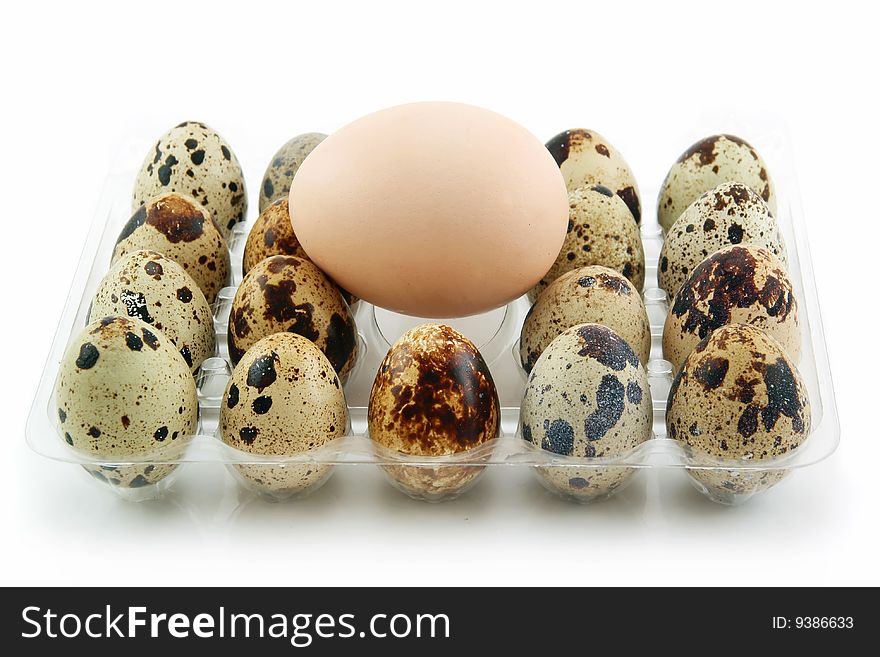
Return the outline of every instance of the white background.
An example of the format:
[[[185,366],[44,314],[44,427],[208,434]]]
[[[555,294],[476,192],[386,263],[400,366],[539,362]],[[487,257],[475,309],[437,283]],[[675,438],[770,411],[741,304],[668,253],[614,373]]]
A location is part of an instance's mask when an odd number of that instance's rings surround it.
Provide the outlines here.
[[[876,21],[857,3],[727,3],[715,10],[702,3],[504,3],[300,3],[298,8],[253,0],[231,3],[149,2],[137,9],[121,3],[15,3],[5,8],[0,30],[0,217],[3,227],[0,395],[4,433],[0,438],[0,584],[380,584],[622,584],[626,583],[753,584],[879,584],[880,514],[876,323],[878,129]],[[529,478],[501,486],[509,471],[491,473],[467,497],[448,505],[411,503],[370,470],[353,470],[331,480],[314,498],[285,505],[245,504],[192,492],[185,502],[127,505],[89,482],[76,468],[37,457],[24,444],[25,419],[106,173],[121,141],[134,132],[157,135],[183,119],[200,119],[219,129],[238,152],[274,134],[266,149],[238,153],[243,160],[267,162],[274,147],[299,131],[329,131],[367,112],[396,103],[424,99],[460,100],[492,108],[526,125],[543,139],[574,125],[599,129],[625,154],[645,188],[656,189],[666,167],[687,144],[678,139],[704,111],[770,112],[790,125],[840,409],[843,442],[836,454],[741,508],[721,508],[703,500],[678,473],[652,476],[608,503],[586,507],[568,505],[544,494]]]

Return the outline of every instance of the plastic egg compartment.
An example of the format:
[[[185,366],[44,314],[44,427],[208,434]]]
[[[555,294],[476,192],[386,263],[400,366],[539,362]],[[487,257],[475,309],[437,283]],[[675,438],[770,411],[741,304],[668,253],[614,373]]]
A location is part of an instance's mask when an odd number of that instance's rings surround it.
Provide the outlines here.
[[[145,460],[108,463],[90,460],[66,446],[56,426],[53,390],[60,360],[68,341],[85,325],[85,318],[92,295],[109,268],[110,256],[119,230],[129,216],[130,171],[109,176],[28,420],[27,439],[33,450],[54,459],[83,465],[118,495],[134,501],[161,497],[186,475],[187,463],[208,462],[227,467],[242,487],[270,500],[292,499],[313,492],[332,476],[345,476],[345,466],[380,467],[391,485],[417,500],[436,501],[453,499],[477,484],[486,467],[526,467],[535,471],[535,479],[551,491],[579,502],[590,502],[619,492],[647,467],[687,468],[696,489],[718,503],[737,504],[774,485],[793,470],[822,460],[833,452],[839,441],[839,426],[806,239],[797,196],[786,193],[796,188],[791,170],[774,161],[773,170],[780,196],[779,219],[790,256],[789,270],[798,297],[804,347],[800,367],[812,404],[813,430],[807,442],[784,458],[758,462],[697,460],[676,441],[666,438],[664,415],[673,374],[671,364],[662,358],[661,333],[668,309],[665,293],[656,286],[657,262],[663,237],[650,212],[655,190],[644,186],[642,197],[646,211],[642,231],[646,262],[646,285],[643,295],[651,325],[652,345],[647,370],[653,408],[653,438],[622,457],[593,459],[558,456],[528,444],[518,434],[519,406],[527,381],[518,361],[518,338],[529,304],[525,296],[501,308],[473,317],[431,321],[400,315],[359,301],[353,309],[361,343],[360,357],[344,385],[351,421],[347,435],[310,452],[288,457],[267,457],[241,452],[225,445],[217,436],[219,408],[231,370],[226,347],[227,320],[241,273],[242,250],[257,209],[251,207],[251,221],[235,228],[229,240],[234,284],[221,290],[213,307],[217,344],[215,356],[204,361],[196,377],[200,412],[198,434],[175,450]],[[447,457],[417,457],[398,454],[372,444],[367,432],[367,406],[373,378],[385,353],[401,334],[424,321],[447,323],[469,337],[479,348],[492,373],[502,406],[500,438],[476,449]],[[105,473],[130,465],[157,466],[176,465],[168,476],[153,485],[140,488],[116,487]],[[321,471],[309,487],[271,489],[254,484],[266,472],[278,481],[303,469]]]

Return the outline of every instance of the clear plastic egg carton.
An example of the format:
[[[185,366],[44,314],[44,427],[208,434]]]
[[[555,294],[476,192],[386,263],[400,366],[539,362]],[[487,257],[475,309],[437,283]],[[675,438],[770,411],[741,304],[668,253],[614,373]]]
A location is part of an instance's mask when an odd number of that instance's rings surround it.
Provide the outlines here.
[[[483,315],[447,320],[425,320],[404,316],[359,301],[354,310],[361,344],[359,360],[343,386],[351,415],[348,434],[311,452],[283,458],[243,453],[227,446],[217,436],[219,406],[231,371],[226,346],[227,317],[241,274],[241,257],[246,236],[257,215],[257,191],[263,163],[242,158],[251,193],[248,223],[238,227],[229,240],[233,267],[233,285],[222,290],[214,306],[217,352],[203,364],[197,378],[200,417],[197,435],[148,460],[96,461],[69,448],[59,428],[53,390],[62,356],[69,341],[85,326],[90,300],[109,267],[112,250],[121,228],[130,216],[130,192],[138,165],[151,144],[146,140],[128,143],[107,180],[28,419],[26,432],[28,444],[41,455],[107,473],[120,466],[178,464],[172,474],[153,485],[129,489],[113,484],[112,477],[99,477],[109,488],[125,498],[138,501],[161,496],[187,475],[187,463],[206,462],[229,468],[242,487],[252,487],[252,479],[241,476],[239,471],[277,473],[289,469],[322,469],[326,474],[305,490],[274,492],[254,488],[256,494],[272,499],[288,499],[312,492],[330,476],[346,477],[346,466],[382,467],[390,483],[412,497],[430,501],[450,500],[477,484],[485,467],[532,468],[547,488],[579,501],[592,501],[616,493],[645,468],[686,468],[696,488],[715,501],[736,505],[767,488],[794,471],[825,459],[839,443],[839,424],[805,228],[785,130],[724,119],[676,140],[681,150],[664,153],[661,160],[670,165],[682,150],[700,137],[724,131],[742,135],[756,147],[768,163],[776,185],[779,219],[788,250],[789,271],[798,298],[804,347],[799,367],[810,397],[813,422],[811,435],[798,449],[781,458],[758,461],[711,461],[694,457],[666,435],[664,415],[673,374],[671,364],[662,358],[661,334],[667,311],[666,295],[656,286],[657,261],[663,237],[653,215],[657,186],[642,180],[643,236],[646,261],[645,301],[651,323],[652,345],[647,370],[654,414],[653,438],[623,456],[612,458],[561,457],[529,445],[518,434],[519,407],[527,382],[518,360],[518,335],[529,306],[525,297]],[[367,433],[367,405],[374,376],[385,353],[401,334],[424,321],[439,321],[453,326],[477,344],[494,377],[502,409],[500,438],[479,448],[449,457],[409,457],[374,447]]]

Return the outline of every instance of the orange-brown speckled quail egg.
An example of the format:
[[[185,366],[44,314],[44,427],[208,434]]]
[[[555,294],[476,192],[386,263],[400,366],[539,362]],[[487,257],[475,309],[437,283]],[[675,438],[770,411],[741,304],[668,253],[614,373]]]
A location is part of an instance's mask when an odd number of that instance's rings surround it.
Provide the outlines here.
[[[591,187],[595,185],[602,185],[610,189],[623,200],[638,225],[641,220],[641,209],[639,191],[635,178],[629,166],[622,156],[607,140],[595,131],[580,129],[571,129],[556,135],[546,145],[559,166],[564,178],[569,192],[581,187]]]
[[[67,443],[80,453],[97,461],[117,462],[144,461],[129,465],[85,466],[95,477],[112,485],[127,488],[138,488],[155,483],[167,476],[177,466],[160,462],[178,457],[183,446],[197,430],[198,408],[196,388],[190,369],[171,340],[140,319],[110,316],[91,323],[70,343],[62,359],[56,386],[59,426]],[[149,463],[153,456],[160,463]]]
[[[312,150],[328,136],[321,133],[305,133],[292,138],[287,142],[275,153],[266,170],[262,181],[259,200],[259,212],[264,212],[266,208],[279,199],[288,197],[291,184],[299,167]]]
[[[705,468],[690,469],[690,475],[709,496],[718,501],[733,503],[777,483],[788,472],[783,469],[724,469],[724,463],[731,461],[737,464],[759,465],[761,461],[783,456],[795,450],[808,438],[811,428],[811,409],[806,389],[798,370],[779,343],[758,328],[742,324],[732,324],[718,329],[702,340],[688,356],[673,381],[669,394],[666,413],[667,435],[683,444],[689,457]]]
[[[150,324],[167,336],[174,344],[193,372],[197,371],[204,360],[215,354],[215,333],[211,309],[195,281],[174,261],[155,251],[143,250],[133,252],[119,259],[103,279],[93,299],[89,315],[90,322],[112,315],[136,317]]]
[[[683,153],[669,171],[661,188],[658,199],[658,220],[664,231],[668,231],[681,214],[694,201],[704,193],[726,182],[740,182],[750,187],[767,203],[772,213],[776,214],[776,199],[773,185],[764,161],[753,147],[740,138],[730,135],[713,135],[694,144]]]
[[[520,435],[528,443],[562,458],[559,465],[538,466],[535,470],[547,488],[564,496],[585,502],[606,496],[618,489],[632,477],[635,469],[623,466],[590,464],[590,460],[623,456],[651,438],[653,415],[651,397],[645,369],[628,343],[608,327],[595,324],[581,324],[564,331],[549,344],[532,368],[520,410]]]
[[[519,353],[522,367],[529,373],[541,354],[554,338],[572,326],[587,323],[602,324],[612,329],[631,346],[642,364],[647,364],[651,345],[650,323],[644,303],[637,289],[622,275],[606,267],[594,265],[571,271],[556,280],[543,291],[526,316],[521,332]]]
[[[786,256],[784,241],[776,219],[771,214],[767,205],[752,189],[741,183],[732,182],[722,184],[702,195],[687,208],[669,230],[661,248],[658,269],[658,285],[672,298],[696,266],[712,253],[723,247],[738,244],[750,244],[767,249],[785,264]]]
[[[411,329],[398,339],[385,356],[376,375],[369,398],[368,423],[370,437],[380,454],[434,457],[444,457],[474,451],[479,454],[477,461],[488,454],[485,449],[500,433],[500,405],[495,385],[488,367],[475,345],[463,335],[446,325],[424,324]],[[449,498],[463,491],[476,480],[483,468],[475,465],[447,465],[429,466],[387,465],[384,470],[395,485],[414,497],[431,500]]]
[[[230,277],[230,257],[226,242],[211,214],[193,198],[170,192],[153,198],[137,209],[121,231],[113,252],[113,263],[129,252],[146,249],[156,251],[177,262],[196,282],[204,294],[209,304],[214,302],[220,289],[228,284]]]
[[[156,196],[164,193],[175,192],[190,196],[207,209],[215,219],[223,236],[227,239],[234,225],[246,219],[247,199],[244,177],[239,162],[226,141],[214,130],[203,123],[188,121],[175,126],[160,137],[146,156],[135,182],[132,203],[132,212]]]
[[[569,222],[566,237],[558,257],[548,272],[528,294],[529,301],[534,302],[547,286],[566,272],[588,265],[602,265],[620,272],[631,281],[637,290],[643,289],[645,277],[645,259],[639,228],[633,221],[629,210],[620,198],[616,196],[606,187],[598,185],[576,189],[569,193]]]
[[[755,326],[777,339],[795,363],[800,358],[801,338],[797,304],[792,283],[781,262],[767,250],[749,245],[736,245],[716,251],[697,266],[675,296],[670,306],[663,333],[663,355],[676,369],[699,342],[714,330],[728,324],[739,323]]]
[[[262,339],[250,348],[237,365],[228,383],[220,409],[220,436],[226,444],[247,453],[275,458],[295,455],[318,449],[329,442],[346,434],[348,427],[348,412],[340,380],[327,358],[311,341],[293,333],[276,333]],[[237,463],[235,469],[251,487],[274,496],[285,496],[311,489],[324,482],[331,472],[331,466],[325,464],[292,462],[288,463]]]
[[[322,350],[344,381],[355,363],[359,351],[357,330],[350,310],[336,286],[310,261],[293,256],[279,256],[264,259],[248,272],[238,289],[232,303],[228,327],[228,342],[229,354],[233,364],[237,363],[251,346],[264,337],[279,332],[296,333],[312,341]]]

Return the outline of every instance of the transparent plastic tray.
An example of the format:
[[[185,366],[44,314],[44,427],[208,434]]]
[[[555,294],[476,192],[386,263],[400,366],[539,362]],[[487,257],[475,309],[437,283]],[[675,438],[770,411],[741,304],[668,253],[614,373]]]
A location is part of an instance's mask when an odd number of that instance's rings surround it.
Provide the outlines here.
[[[540,474],[539,479],[558,493],[553,478],[623,475],[624,481],[645,468],[688,468],[696,487],[715,501],[736,504],[765,489],[790,472],[818,462],[831,455],[839,443],[839,425],[803,216],[785,130],[746,125],[726,129],[751,141],[769,163],[778,196],[778,216],[789,253],[789,272],[798,297],[804,348],[799,367],[812,404],[812,433],[800,448],[782,458],[757,461],[700,461],[686,454],[678,442],[666,437],[664,414],[673,373],[670,363],[662,359],[661,335],[667,309],[665,295],[656,285],[657,261],[662,239],[653,211],[659,181],[640,180],[643,210],[642,234],[646,260],[645,302],[651,322],[652,348],[647,369],[654,413],[653,438],[621,457],[592,459],[558,456],[529,445],[518,436],[519,407],[527,380],[517,359],[519,333],[529,305],[525,297],[482,315],[443,321],[470,337],[481,351],[494,377],[502,409],[500,438],[480,448],[449,457],[411,457],[375,448],[367,433],[367,404],[375,372],[389,347],[404,331],[424,321],[390,312],[361,301],[354,307],[362,354],[344,387],[350,411],[349,434],[316,450],[285,458],[267,457],[241,452],[225,445],[216,435],[220,402],[230,371],[226,346],[227,319],[236,287],[241,279],[241,256],[246,236],[257,215],[256,183],[251,176],[263,173],[258,161],[248,170],[251,194],[248,223],[238,227],[229,240],[233,267],[233,285],[222,290],[215,305],[216,356],[204,362],[197,378],[200,414],[198,434],[173,451],[142,460],[100,461],[81,454],[68,447],[57,424],[53,390],[65,346],[85,325],[90,300],[109,267],[113,246],[122,227],[130,216],[131,187],[143,154],[151,147],[148,140],[126,143],[106,182],[28,419],[25,436],[32,449],[48,458],[109,470],[119,466],[174,463],[184,465],[156,484],[136,489],[107,486],[128,499],[139,500],[159,497],[186,475],[185,463],[210,462],[238,473],[236,466],[281,467],[358,465],[384,468],[390,482],[412,497],[433,501],[452,498],[476,484],[485,466],[531,467]],[[569,495],[580,501],[592,501],[623,488],[614,484],[583,495]],[[718,124],[680,139],[680,151],[697,138],[720,131]],[[270,498],[292,497],[290,491],[256,491]],[[297,494],[307,494],[324,482],[325,478]],[[345,477],[345,469],[333,468],[328,473]],[[670,164],[679,153],[669,151],[664,158]],[[247,479],[238,477],[243,486],[251,486]]]

